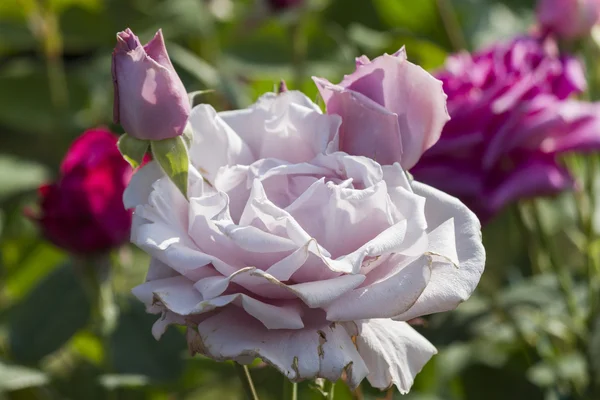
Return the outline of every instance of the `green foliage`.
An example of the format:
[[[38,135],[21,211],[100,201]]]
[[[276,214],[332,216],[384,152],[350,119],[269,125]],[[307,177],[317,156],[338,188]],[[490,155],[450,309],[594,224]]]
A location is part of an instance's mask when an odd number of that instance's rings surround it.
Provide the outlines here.
[[[109,339],[110,347],[110,356],[116,373],[129,375],[131,384],[131,376],[137,376],[133,382],[144,382],[144,378],[159,382],[177,379],[183,372],[183,357],[187,350],[185,338],[178,330],[171,329],[157,342],[152,335],[151,329],[158,316],[150,315],[145,312],[143,305],[136,301],[128,304],[121,314],[116,329]],[[113,386],[115,381],[113,377]]]
[[[120,151],[124,158],[133,168],[137,168],[141,164],[146,153],[149,147],[149,142],[144,140],[137,139],[125,133],[126,134],[121,135],[118,141],[117,145]]]
[[[73,335],[87,324],[90,316],[90,305],[85,293],[78,281],[71,265],[65,265],[52,273],[31,291],[26,298],[11,311],[9,330],[9,353],[14,360],[27,364],[33,364],[38,362],[45,356],[58,349],[68,341]]]

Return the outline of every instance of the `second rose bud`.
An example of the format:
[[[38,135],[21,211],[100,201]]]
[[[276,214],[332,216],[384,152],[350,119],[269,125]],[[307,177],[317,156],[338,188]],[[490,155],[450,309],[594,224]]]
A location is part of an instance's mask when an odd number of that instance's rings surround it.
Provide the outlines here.
[[[128,134],[138,139],[147,140],[161,140],[175,137],[181,135],[185,128],[191,109],[186,90],[170,61],[163,39],[162,32],[158,31],[152,40],[143,47],[138,38],[129,28],[117,34],[117,43],[112,58],[112,71],[114,87],[114,123],[120,123]]]

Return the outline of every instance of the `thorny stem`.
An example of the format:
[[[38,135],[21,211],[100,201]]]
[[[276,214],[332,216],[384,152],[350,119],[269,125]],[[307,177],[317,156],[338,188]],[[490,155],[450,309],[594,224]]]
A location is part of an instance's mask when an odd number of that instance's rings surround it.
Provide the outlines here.
[[[259,400],[259,398],[256,391],[248,368],[246,365],[242,365],[236,362],[234,365],[239,377],[246,395],[247,399],[252,400]]]

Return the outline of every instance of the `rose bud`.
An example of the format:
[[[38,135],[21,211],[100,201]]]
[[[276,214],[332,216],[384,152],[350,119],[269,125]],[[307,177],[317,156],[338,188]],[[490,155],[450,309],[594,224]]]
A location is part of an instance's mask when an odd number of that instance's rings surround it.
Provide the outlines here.
[[[117,34],[117,45],[113,53],[112,64],[112,71],[114,87],[114,123],[120,123],[128,134],[136,138],[146,140],[159,140],[171,138],[181,135],[185,127],[190,111],[190,106],[186,90],[169,59],[160,29],[153,39],[144,46],[129,28]]]
[[[56,182],[41,186],[39,190],[41,197],[39,215],[32,217],[38,222],[45,237],[56,245],[72,253],[79,254],[97,253],[107,251],[124,243],[129,239],[131,220],[131,212],[126,210],[122,203],[123,192],[131,177],[132,170],[128,163],[122,158],[116,146],[117,136],[104,129],[93,129],[85,132],[72,144],[61,165],[59,178]]]
[[[540,25],[547,31],[555,34],[566,39],[573,39],[585,36],[589,34],[592,28],[598,21],[600,17],[600,0],[542,0],[538,2],[537,10],[537,18]]]

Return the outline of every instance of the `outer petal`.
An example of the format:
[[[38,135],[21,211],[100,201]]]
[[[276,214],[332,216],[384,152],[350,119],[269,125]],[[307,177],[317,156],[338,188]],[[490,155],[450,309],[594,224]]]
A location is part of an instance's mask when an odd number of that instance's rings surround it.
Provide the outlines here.
[[[347,90],[338,85],[333,85],[324,79],[312,77],[322,96],[326,101],[328,113],[340,115],[342,119],[342,125],[340,129],[339,149],[353,155],[357,155],[369,157],[383,164],[389,164],[402,159],[403,149],[402,138],[397,116],[393,113],[360,93]]]
[[[349,321],[373,318],[390,318],[405,312],[411,307],[427,287],[431,277],[430,260],[428,256],[406,265],[393,275],[373,284],[355,289],[338,298],[332,303],[324,308],[327,312],[327,318],[332,321]]]
[[[219,113],[220,118],[241,137],[243,141],[247,144],[255,159],[274,158],[294,163],[307,162],[314,158],[317,154],[324,152],[328,144],[336,137],[341,121],[338,116],[324,115],[317,105],[300,92],[296,91],[289,91],[279,94],[269,93],[265,94],[252,106],[243,110],[228,111]]]
[[[387,146],[390,146],[389,135],[394,136],[395,132],[389,133],[364,131],[362,126],[346,125],[342,127],[343,137],[340,142],[341,149],[354,154],[344,143],[350,144],[365,135],[376,144],[369,146],[377,148],[377,161],[383,164],[391,164],[397,160],[407,170],[416,164],[423,152],[435,144],[439,138],[443,127],[449,118],[446,108],[446,99],[441,82],[419,67],[407,61],[405,52],[401,50],[392,56],[385,54],[368,63],[361,61],[354,73],[346,76],[339,86],[349,91],[362,94],[395,115],[398,120],[402,153],[391,153]],[[325,86],[321,84],[321,88],[329,113],[341,113],[344,124],[352,109],[340,109],[337,98],[346,91],[332,91],[333,85]],[[391,142],[391,146],[396,146],[396,140]],[[358,153],[362,155],[373,156],[370,154]],[[394,155],[392,159],[387,158]]]
[[[234,165],[236,164],[247,165],[251,164],[255,159],[247,144],[241,139],[237,133],[228,126],[210,105],[202,104],[195,107],[192,111],[190,117],[190,122],[193,132],[193,142],[190,151],[191,162],[209,181],[213,182],[219,168],[226,165]]]
[[[144,50],[148,56],[159,64],[175,73],[175,71],[168,55],[166,47],[164,42],[164,38],[161,29],[159,29],[153,38],[144,46]]]
[[[442,252],[447,260],[436,259],[431,266],[431,276],[428,284],[424,291],[410,309],[394,319],[407,320],[424,315],[451,310],[470,297],[478,283],[483,272],[485,263],[485,252],[481,238],[480,224],[476,216],[457,199],[426,185],[413,181],[413,188],[416,194],[426,197],[425,211],[430,239],[429,251],[435,254]],[[451,243],[442,244],[442,239],[447,239],[451,236],[443,232],[452,226],[447,221],[453,218],[454,236],[456,253],[452,254],[444,249],[452,245]],[[457,257],[458,265],[452,260]]]
[[[153,189],[152,184],[165,175],[157,162],[152,161],[145,165],[135,172],[124,192],[123,197],[124,205],[126,209],[135,208],[137,205],[146,204]]]
[[[198,325],[197,333],[191,332],[191,349],[217,360],[247,360],[248,356],[259,357],[276,368],[293,381],[322,377],[332,381],[338,380],[344,370],[347,374],[348,384],[352,387],[356,387],[368,372],[349,335],[342,325],[330,324],[315,315],[313,325],[300,330],[268,330],[262,324],[234,308],[229,308],[221,311],[213,317],[207,319]]]
[[[491,190],[491,198],[488,199],[490,209],[496,211],[515,200],[535,196],[557,194],[564,190],[573,188],[575,183],[567,170],[557,165],[552,157],[539,157],[530,160],[518,166],[498,185]]]
[[[358,322],[359,334],[356,340],[356,346],[369,371],[367,378],[371,385],[380,389],[388,389],[393,383],[403,395],[407,393],[411,387],[417,374],[437,351],[434,346],[405,322],[399,322],[386,319],[376,319]]]

